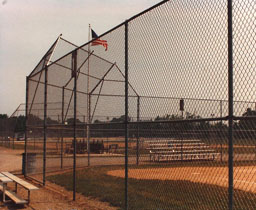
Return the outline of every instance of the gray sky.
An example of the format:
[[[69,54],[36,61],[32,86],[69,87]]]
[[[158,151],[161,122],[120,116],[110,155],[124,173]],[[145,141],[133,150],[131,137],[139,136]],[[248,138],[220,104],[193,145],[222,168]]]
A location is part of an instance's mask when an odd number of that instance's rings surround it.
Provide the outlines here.
[[[0,0],[0,96],[1,100],[0,105],[0,113],[6,113],[10,116],[18,105],[25,102],[25,81],[26,77],[33,69],[61,32],[64,38],[78,45],[88,42],[88,25],[89,23],[99,36],[101,34],[141,11],[161,1],[159,0],[92,0],[30,0]]]

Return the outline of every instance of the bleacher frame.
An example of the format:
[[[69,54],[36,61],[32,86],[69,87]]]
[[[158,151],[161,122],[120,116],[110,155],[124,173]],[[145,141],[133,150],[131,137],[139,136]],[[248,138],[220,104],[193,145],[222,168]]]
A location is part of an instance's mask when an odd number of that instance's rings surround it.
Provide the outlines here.
[[[200,140],[196,139],[192,140],[185,139],[179,140],[170,139],[166,140],[152,140],[148,141],[148,146],[147,150],[149,151],[149,157],[151,162],[170,161],[185,161],[206,160],[213,161],[217,159],[220,155],[220,153],[216,152],[213,148]]]

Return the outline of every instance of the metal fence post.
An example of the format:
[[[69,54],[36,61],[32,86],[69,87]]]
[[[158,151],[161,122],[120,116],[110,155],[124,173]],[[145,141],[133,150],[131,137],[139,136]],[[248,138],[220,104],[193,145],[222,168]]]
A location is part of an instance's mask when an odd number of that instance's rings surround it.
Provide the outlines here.
[[[124,121],[125,125],[125,209],[128,210],[128,21],[126,21],[125,24],[125,123]]]
[[[26,159],[24,161],[24,176],[27,176],[27,135],[28,119],[28,93],[29,89],[28,87],[29,77],[26,77],[26,97],[25,101],[26,99],[25,112],[25,149],[24,147],[25,152],[24,150],[25,156],[22,158]]]
[[[83,124],[84,122],[83,131],[83,145],[85,145],[85,141],[86,131],[86,129],[85,117],[86,117],[84,114],[83,119]]]
[[[65,125],[64,124],[64,97],[65,89],[63,85],[62,90],[62,116],[61,120],[62,118],[61,122],[62,126],[61,127],[61,170],[63,167],[63,130]]]
[[[220,101],[220,116],[222,119],[223,113],[223,104],[221,99]],[[222,124],[222,120],[221,119],[221,124]]]
[[[228,0],[228,77],[229,107],[229,118],[228,116],[229,128],[228,136],[229,142],[229,165],[229,186],[228,190],[229,198],[229,210],[233,210],[233,54],[232,25],[232,0]]]
[[[137,125],[137,133],[136,137],[137,135],[136,142],[136,150],[137,148],[136,153],[136,164],[139,165],[139,122]],[[140,120],[140,98],[138,95],[137,102],[137,122],[141,121]]]
[[[90,127],[89,128],[90,120],[90,62],[89,58],[90,54],[90,43],[88,46],[88,67],[87,84],[87,124],[86,128],[87,136],[87,148],[88,162],[88,166],[90,166],[90,135],[89,131]],[[88,38],[90,39],[90,24],[89,27],[89,34]]]
[[[89,96],[88,94],[88,100],[87,115],[87,125],[86,129],[87,133],[87,145],[88,161],[88,166],[90,166],[90,124],[91,120],[90,117],[91,113],[90,115],[91,111],[91,96],[88,92]],[[89,60],[88,61],[89,63]]]
[[[46,148],[47,132],[47,91],[48,75],[48,69],[46,66],[45,70],[45,74],[44,91],[44,133],[43,150],[43,184],[45,187],[45,181],[46,165]]]
[[[74,79],[74,112],[73,135],[73,199],[75,202],[76,196],[76,124],[77,116],[76,112],[77,100],[77,51],[74,51],[72,54],[72,69],[73,73],[72,75]]]

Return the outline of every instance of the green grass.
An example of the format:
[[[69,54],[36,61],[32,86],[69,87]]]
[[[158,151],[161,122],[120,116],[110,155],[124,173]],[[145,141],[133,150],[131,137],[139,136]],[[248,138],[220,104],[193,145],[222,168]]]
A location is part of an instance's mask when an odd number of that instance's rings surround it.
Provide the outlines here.
[[[227,189],[222,187],[186,181],[177,181],[167,180],[163,181],[155,180],[143,180],[129,179],[128,190],[128,195],[129,209],[134,210],[138,209],[153,210],[182,209],[228,209],[228,198]],[[113,206],[119,207],[120,209],[124,209],[124,179],[106,175],[106,171],[117,169],[124,169],[121,167],[91,167],[77,172],[77,192],[79,192],[86,196],[95,197],[103,201],[109,202]],[[256,194],[246,192],[239,190],[235,190],[234,197],[234,209],[256,209]],[[63,186],[69,190],[72,190],[72,173],[61,174],[47,177],[48,180],[55,183]],[[153,166],[141,166],[138,168],[148,168]],[[167,165],[164,167],[171,167]]]

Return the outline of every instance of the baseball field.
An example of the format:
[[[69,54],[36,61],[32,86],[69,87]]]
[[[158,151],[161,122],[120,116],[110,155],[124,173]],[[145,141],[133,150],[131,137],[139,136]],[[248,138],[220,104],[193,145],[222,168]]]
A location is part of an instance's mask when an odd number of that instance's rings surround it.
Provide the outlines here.
[[[228,209],[228,177],[227,153],[225,145],[222,145],[223,151],[223,162],[219,158],[213,161],[208,160],[180,161],[171,161],[149,162],[149,155],[143,154],[140,157],[140,163],[136,167],[136,158],[133,154],[129,156],[128,183],[128,196],[130,209]],[[87,155],[77,155],[77,166],[82,168],[78,168],[76,184],[78,193],[104,202],[108,202],[113,207],[124,209],[124,194],[125,190],[124,167],[124,158],[123,154],[106,153],[104,154],[91,154],[91,166],[87,168]],[[235,152],[234,159],[234,203],[235,209],[256,209],[256,180],[255,157],[254,148],[247,145],[235,145],[235,147],[240,153]],[[64,168],[71,170],[60,171],[60,157],[48,155],[46,164],[48,173],[53,170],[58,170],[53,175],[48,174],[47,180],[63,187],[69,191],[73,191],[73,179],[72,168],[73,160],[72,155],[65,154],[63,161]],[[42,157],[39,155],[35,161],[40,173],[42,169]],[[59,148],[58,143],[50,142],[47,146],[48,150]],[[30,151],[42,150],[40,144],[30,145]],[[43,174],[37,174],[35,177],[40,180]],[[17,142],[18,145],[22,145],[22,142]]]
[[[133,166],[129,167],[128,194],[129,205],[131,209],[228,209],[227,203],[228,187],[228,168],[218,163],[201,162],[193,163],[193,167],[190,162],[178,163],[169,164],[147,165],[137,167]],[[112,205],[122,209],[124,208],[124,168],[116,166],[102,166],[87,168],[79,171],[77,177],[77,191],[87,196],[100,198],[101,201],[107,201]],[[247,209],[248,205],[252,209],[256,209],[256,182],[255,175],[256,171],[254,166],[243,163],[239,163],[234,169],[234,199],[240,201],[235,203],[235,209]],[[67,173],[59,175],[49,176],[48,180],[63,186],[69,190],[72,190],[72,173]]]

